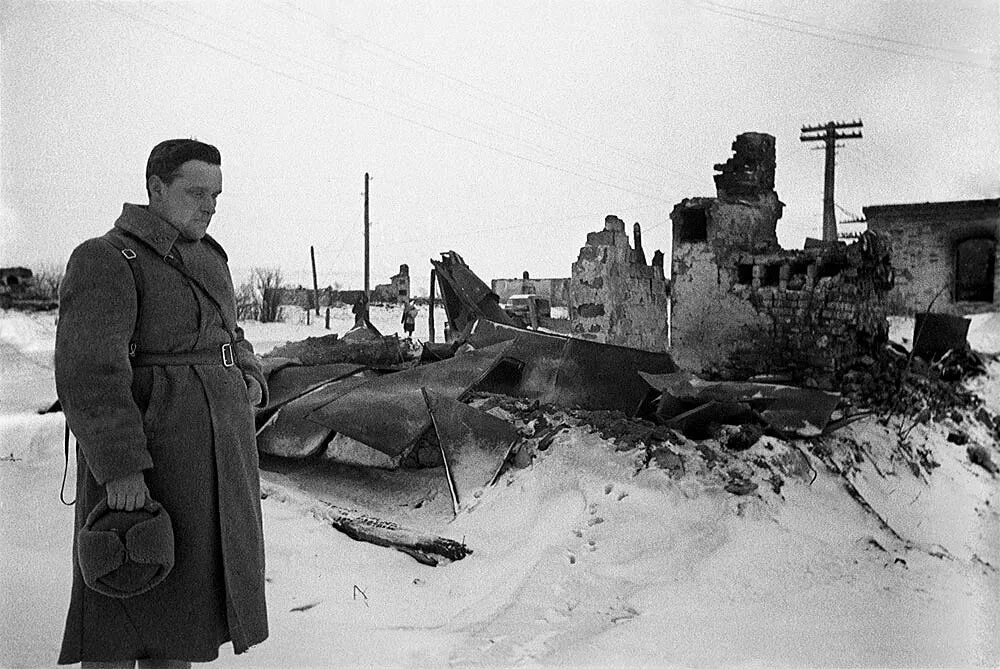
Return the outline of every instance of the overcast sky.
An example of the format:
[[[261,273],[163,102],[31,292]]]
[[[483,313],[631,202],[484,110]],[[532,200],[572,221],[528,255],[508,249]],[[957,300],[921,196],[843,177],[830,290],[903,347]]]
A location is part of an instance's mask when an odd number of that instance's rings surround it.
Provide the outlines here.
[[[192,136],[220,147],[225,187],[210,231],[227,249],[237,282],[253,266],[279,266],[290,283],[310,284],[309,246],[315,244],[321,285],[362,286],[364,172],[371,173],[372,283],[382,283],[407,262],[417,291],[426,293],[430,258],[450,249],[459,252],[481,277],[567,277],[588,232],[601,228],[608,213],[643,225],[645,251],[669,250],[669,212],[684,197],[714,195],[712,164],[727,160],[735,134],[762,131],[777,137],[776,191],[786,204],[778,238],[790,248],[822,232],[823,152],[799,140],[801,126],[861,118],[864,139],[846,141],[838,154],[836,193],[839,219],[849,219],[865,205],[994,197],[1000,195],[1000,12],[997,1],[822,1],[663,0],[659,2],[284,2],[4,2],[0,8],[0,197],[0,266],[63,264],[76,243],[110,229],[124,202],[145,203],[144,168],[149,149],[161,139]]]

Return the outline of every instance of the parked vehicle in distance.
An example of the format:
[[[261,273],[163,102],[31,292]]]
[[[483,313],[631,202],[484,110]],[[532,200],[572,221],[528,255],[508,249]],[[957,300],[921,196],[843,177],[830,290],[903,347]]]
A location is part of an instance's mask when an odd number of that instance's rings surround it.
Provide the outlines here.
[[[551,304],[549,299],[533,294],[519,294],[510,296],[503,308],[509,314],[513,316],[518,316],[526,321],[530,321],[530,315],[533,310],[537,317],[551,318]]]

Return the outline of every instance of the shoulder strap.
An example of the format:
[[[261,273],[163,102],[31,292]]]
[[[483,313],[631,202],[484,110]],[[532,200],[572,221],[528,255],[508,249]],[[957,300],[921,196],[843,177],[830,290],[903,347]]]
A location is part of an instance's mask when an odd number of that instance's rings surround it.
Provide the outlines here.
[[[235,346],[237,339],[236,335],[227,325],[224,311],[222,306],[197,277],[190,273],[186,267],[172,255],[162,257],[164,262],[179,272],[208,299],[218,312],[222,325],[230,337],[231,343]],[[159,252],[155,250],[152,246],[140,238],[127,231],[120,231],[142,245],[152,250],[155,255],[159,256]],[[126,251],[131,251],[131,249],[121,249],[127,259]],[[212,240],[216,248],[222,248]],[[134,259],[134,250],[131,255]],[[226,254],[222,253],[224,259]]]
[[[136,324],[133,330],[133,335],[129,345],[129,357],[134,356],[136,348],[135,335],[140,319],[140,312],[142,303],[143,289],[141,277],[141,272],[137,267],[137,263],[134,262],[137,257],[135,250],[129,247],[127,241],[123,238],[113,234],[109,234],[102,238],[119,251],[126,260],[132,274],[136,291]]]

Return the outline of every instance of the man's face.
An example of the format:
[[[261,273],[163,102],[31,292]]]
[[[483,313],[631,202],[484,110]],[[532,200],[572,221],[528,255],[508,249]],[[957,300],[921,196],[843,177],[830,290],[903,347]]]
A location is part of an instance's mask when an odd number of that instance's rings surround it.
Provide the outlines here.
[[[204,236],[216,208],[216,201],[222,190],[222,176],[220,166],[196,160],[190,160],[181,165],[173,182],[168,185],[155,175],[149,177],[147,184],[150,198],[150,209],[166,220],[188,240],[198,240]]]

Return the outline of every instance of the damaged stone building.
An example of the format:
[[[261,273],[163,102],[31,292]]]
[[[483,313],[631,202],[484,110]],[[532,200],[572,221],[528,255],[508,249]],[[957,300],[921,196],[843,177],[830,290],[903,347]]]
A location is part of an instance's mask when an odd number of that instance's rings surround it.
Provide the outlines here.
[[[829,384],[839,371],[887,339],[887,293],[893,280],[888,247],[879,235],[867,232],[855,244],[815,243],[802,250],[783,250],[777,242],[776,226],[784,208],[774,188],[775,138],[764,133],[743,133],[732,144],[733,156],[715,167],[716,196],[683,199],[672,211],[673,241],[671,268],[671,353],[680,367],[713,378],[745,378],[760,374],[781,374],[795,381],[814,380],[821,385]]]
[[[892,310],[904,313],[924,312],[933,301],[932,311],[960,315],[996,310],[1000,304],[1000,268],[996,261],[998,240],[1000,236],[1000,199],[975,200],[870,206],[862,208],[869,229],[886,235],[892,242],[896,284],[890,295]]]
[[[404,303],[410,299],[410,282],[409,269],[407,264],[401,264],[399,271],[396,275],[391,276],[389,284],[378,284],[371,290],[370,301],[377,303]]]
[[[629,241],[624,222],[616,216],[607,216],[603,231],[588,233],[586,242],[572,266],[572,274],[569,284],[569,312],[573,336],[592,340],[650,351],[665,351],[668,347],[669,292],[663,264],[664,256],[657,250],[648,265],[642,245],[640,225],[636,222],[633,227],[634,248]]]

